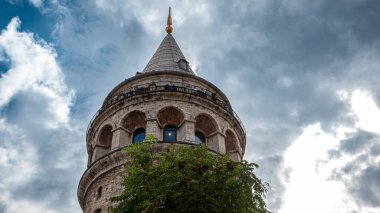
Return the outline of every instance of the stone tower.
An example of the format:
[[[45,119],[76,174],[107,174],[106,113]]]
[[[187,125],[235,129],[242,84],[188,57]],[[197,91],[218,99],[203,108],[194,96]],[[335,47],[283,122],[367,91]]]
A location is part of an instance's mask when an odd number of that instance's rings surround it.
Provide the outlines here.
[[[214,85],[206,80],[195,75],[172,35],[173,29],[170,8],[166,30],[167,34],[143,71],[138,73],[134,76],[123,81],[112,90],[105,99],[101,107],[89,124],[86,137],[86,142],[88,154],[88,166],[79,183],[78,190],[78,199],[84,213],[95,213],[106,212],[111,197],[121,194],[122,190],[122,179],[125,174],[124,165],[126,161],[126,156],[120,149],[133,143],[138,143],[145,139],[145,134],[152,134],[159,141],[157,150],[165,151],[170,143],[177,146],[194,145],[205,143],[210,151],[218,153],[228,153],[233,160],[238,161],[243,158],[246,142],[245,131],[241,121],[232,109],[228,99],[223,92]]]

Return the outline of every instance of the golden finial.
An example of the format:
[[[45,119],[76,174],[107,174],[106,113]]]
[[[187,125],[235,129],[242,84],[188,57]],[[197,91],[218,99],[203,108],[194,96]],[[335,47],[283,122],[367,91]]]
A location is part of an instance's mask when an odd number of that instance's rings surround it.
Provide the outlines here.
[[[166,32],[169,34],[173,32],[173,27],[171,13],[171,7],[169,7],[169,13],[167,21]]]

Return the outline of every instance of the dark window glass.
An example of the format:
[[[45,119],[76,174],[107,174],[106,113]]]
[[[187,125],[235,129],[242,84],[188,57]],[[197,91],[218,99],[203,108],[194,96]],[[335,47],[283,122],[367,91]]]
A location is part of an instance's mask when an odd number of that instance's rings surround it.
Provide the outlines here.
[[[145,130],[144,128],[140,128],[136,130],[135,130],[133,134],[133,141],[131,142],[135,143],[139,143],[144,141],[145,139]]]
[[[204,139],[206,139],[204,135],[199,131],[196,131],[195,134],[195,140],[196,144],[206,143],[205,142],[206,140]]]
[[[166,126],[164,129],[163,140],[166,142],[175,142],[177,140],[176,135],[177,129],[176,127],[171,125],[172,126]]]

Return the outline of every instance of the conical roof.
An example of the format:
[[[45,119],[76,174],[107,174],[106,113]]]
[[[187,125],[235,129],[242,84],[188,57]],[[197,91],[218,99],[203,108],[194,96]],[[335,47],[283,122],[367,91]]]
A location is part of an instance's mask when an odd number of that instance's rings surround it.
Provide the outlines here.
[[[173,36],[169,32],[165,37],[149,62],[143,71],[144,73],[148,72],[159,71],[173,71],[184,72],[194,74],[189,65]]]

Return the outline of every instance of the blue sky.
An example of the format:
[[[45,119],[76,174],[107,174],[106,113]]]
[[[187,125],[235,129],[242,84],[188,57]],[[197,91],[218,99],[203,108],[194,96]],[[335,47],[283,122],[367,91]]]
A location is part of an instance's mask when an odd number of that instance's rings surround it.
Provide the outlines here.
[[[201,77],[215,84],[228,96],[233,107],[243,121],[247,132],[247,146],[245,159],[260,164],[258,175],[271,185],[266,200],[272,212],[289,213],[299,212],[370,213],[380,212],[380,59],[380,2],[376,0],[318,0],[314,1],[294,0],[243,0],[235,1],[213,0],[172,1],[174,28],[174,36],[193,69]],[[143,69],[165,35],[164,30],[169,2],[154,0],[125,1],[121,0],[85,0],[81,1],[33,0],[2,0],[0,6],[0,212],[12,213],[21,211],[63,213],[81,212],[76,195],[77,184],[86,167],[85,132],[88,124],[109,91],[120,82]]]

